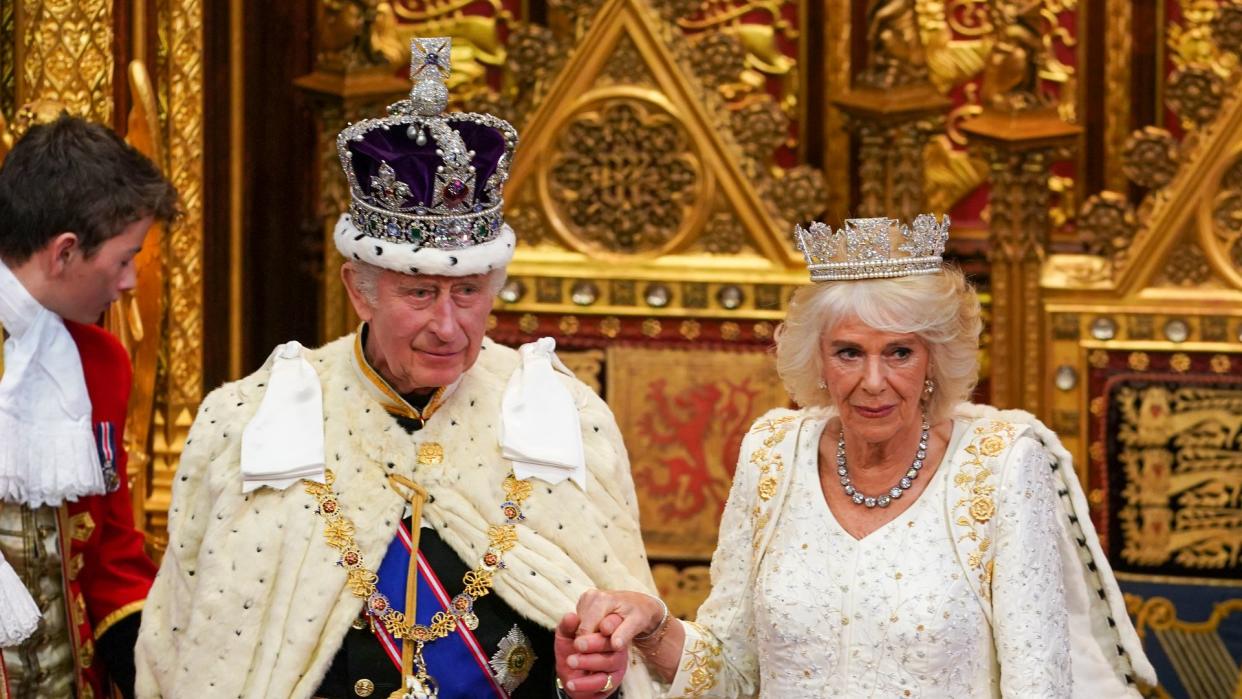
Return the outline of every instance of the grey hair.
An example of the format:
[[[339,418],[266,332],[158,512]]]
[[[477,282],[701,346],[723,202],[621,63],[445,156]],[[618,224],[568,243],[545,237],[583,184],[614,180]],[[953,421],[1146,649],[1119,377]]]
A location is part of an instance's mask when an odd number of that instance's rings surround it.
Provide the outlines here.
[[[798,290],[791,301],[789,312],[776,334],[776,362],[779,375],[794,401],[801,407],[829,407],[832,401],[827,390],[819,387],[823,375],[822,336],[845,318],[855,317],[875,330],[897,333],[913,333],[926,342],[930,352],[929,377],[936,387],[927,404],[929,419],[937,421],[947,418],[955,405],[969,399],[979,377],[979,339],[982,327],[980,302],[975,291],[959,269],[946,267],[941,273],[872,280],[819,283]]]
[[[372,306],[378,302],[378,280],[383,268],[366,262],[352,260],[344,263],[354,270],[354,287]],[[495,296],[505,284],[507,277],[507,271],[504,267],[489,271],[486,275],[487,279],[486,283],[489,295]]]

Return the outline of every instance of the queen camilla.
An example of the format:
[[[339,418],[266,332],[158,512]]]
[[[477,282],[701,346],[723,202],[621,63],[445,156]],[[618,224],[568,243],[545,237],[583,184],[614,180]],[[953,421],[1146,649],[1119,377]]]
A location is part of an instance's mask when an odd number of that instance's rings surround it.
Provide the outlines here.
[[[885,218],[849,220],[840,232],[819,223],[795,232],[815,283],[798,291],[777,337],[776,366],[799,410],[777,409],[757,420],[744,440],[712,564],[712,592],[692,623],[669,618],[662,601],[636,592],[587,591],[560,627],[577,630],[573,643],[559,645],[558,671],[569,693],[604,685],[611,656],[632,646],[676,697],[1137,697],[1136,681],[1155,682],[1095,533],[1069,454],[1052,432],[1030,414],[968,403],[976,381],[981,327],[979,300],[961,272],[941,262],[950,224],[924,214],[908,226]]]

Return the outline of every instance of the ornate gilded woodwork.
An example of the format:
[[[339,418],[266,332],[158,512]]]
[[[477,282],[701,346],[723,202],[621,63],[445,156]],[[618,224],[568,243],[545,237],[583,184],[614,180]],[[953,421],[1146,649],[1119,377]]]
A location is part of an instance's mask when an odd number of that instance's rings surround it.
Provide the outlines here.
[[[778,278],[787,274],[793,257],[785,228],[789,225],[775,205],[773,194],[781,189],[786,198],[808,188],[782,187],[785,176],[806,176],[803,169],[776,176],[739,146],[727,108],[716,91],[706,88],[694,74],[691,44],[641,2],[604,2],[582,40],[582,47],[561,72],[545,100],[530,118],[507,192],[517,211],[534,206],[546,217],[565,253],[543,253],[520,249],[511,270],[516,274],[575,260],[584,252],[607,255],[619,265],[608,276],[649,276],[653,271],[642,260],[642,253],[660,252],[666,261],[691,247],[694,238],[708,234],[704,224],[716,213],[732,214],[745,234],[745,240],[764,257],[752,257],[748,267]],[[544,158],[547,153],[557,154],[558,133],[571,132],[595,103],[645,103],[645,114],[664,112],[670,124],[670,155],[683,165],[664,166],[648,186],[642,178],[625,178],[618,168],[645,158],[639,145],[615,153],[611,160],[596,159],[591,138],[567,138],[580,153],[570,161],[594,163],[590,186],[623,182],[646,190],[639,201],[657,202],[693,187],[693,198],[683,205],[681,217],[661,215],[664,233],[654,233],[662,246],[635,247],[619,240],[608,250],[574,230],[560,216],[556,189],[558,157]],[[708,257],[682,261],[706,274],[720,267]],[[616,215],[631,217],[645,225],[645,212],[627,209]],[[792,202],[793,211],[814,209],[814,204]],[[648,140],[663,138],[659,132],[649,132]]]
[[[911,220],[926,208],[924,155],[931,137],[943,128],[943,113],[950,103],[936,92],[930,83],[925,82],[895,84],[887,88],[881,83],[857,89],[835,102],[847,115],[847,129],[855,135],[858,146],[859,205],[857,213],[862,216],[888,216]],[[876,80],[897,78],[883,74],[869,78]]]
[[[547,192],[545,213],[554,219],[552,224],[570,244],[594,256],[623,255],[657,255],[670,249],[703,223],[693,217],[703,208],[698,200],[711,196],[714,182],[703,170],[702,161],[686,131],[661,103],[620,95],[585,104],[573,115],[543,156],[549,163],[539,187]]]
[[[14,29],[17,40],[14,65],[17,70],[15,104],[20,105],[39,100],[50,100],[63,104],[71,113],[109,124],[113,116],[112,76],[113,72],[113,3],[109,0],[83,0],[76,2],[49,0],[14,0],[16,7]]]
[[[1040,303],[1040,277],[1051,228],[1048,180],[1057,154],[1076,139],[1081,130],[1044,109],[1012,114],[987,109],[961,126],[989,163],[991,184],[989,199],[991,214],[989,233],[992,295],[991,402],[1004,407],[1021,407],[1040,412],[1045,374],[1041,365],[1043,330]]]
[[[13,116],[18,105],[17,99],[16,24],[16,7],[18,0],[0,0],[0,119],[7,119]],[[0,124],[0,133],[7,130]]]
[[[699,607],[711,591],[710,568],[704,565],[692,565],[681,568],[668,564],[654,564],[652,568],[652,575],[661,599],[667,604],[670,614],[680,619],[691,621],[695,619]]]
[[[137,522],[145,522],[145,500],[152,462],[150,447],[157,393],[157,378],[163,341],[166,277],[164,247],[165,232],[163,223],[155,223],[148,232],[143,248],[135,259],[136,287],[122,294],[121,299],[110,308],[105,319],[105,326],[121,340],[129,353],[133,369],[131,393],[125,428],[125,448],[129,457],[127,469]],[[155,163],[163,164],[165,160],[164,136],[159,121],[155,90],[145,65],[138,60],[130,64],[128,74],[133,107],[127,123],[126,140]]]
[[[1105,122],[1104,135],[1105,178],[1104,186],[1111,190],[1123,192],[1126,178],[1131,175],[1123,170],[1129,149],[1128,142],[1131,128],[1132,98],[1131,82],[1133,73],[1133,12],[1131,0],[1104,0],[1105,23],[1104,50],[1104,101],[1109,117]]]

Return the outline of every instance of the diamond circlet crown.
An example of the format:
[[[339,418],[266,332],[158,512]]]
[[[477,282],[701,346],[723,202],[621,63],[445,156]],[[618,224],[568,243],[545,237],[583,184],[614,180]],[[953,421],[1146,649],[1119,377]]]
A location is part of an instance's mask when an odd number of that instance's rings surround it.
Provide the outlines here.
[[[834,232],[831,227],[821,222],[814,222],[807,228],[796,226],[795,233],[798,248],[805,255],[812,282],[886,278],[935,273],[941,270],[950,228],[950,218],[946,215],[938,222],[932,214],[921,214],[909,225],[887,217],[847,219],[844,228]]]

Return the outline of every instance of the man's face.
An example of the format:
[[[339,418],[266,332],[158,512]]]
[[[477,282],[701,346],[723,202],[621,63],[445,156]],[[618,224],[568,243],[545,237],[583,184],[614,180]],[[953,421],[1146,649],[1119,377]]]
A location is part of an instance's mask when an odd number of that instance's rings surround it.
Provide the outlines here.
[[[95,323],[110,304],[136,285],[136,272],[134,261],[153,222],[153,217],[147,217],[130,224],[118,235],[107,240],[90,255],[85,255],[81,247],[75,245],[60,253],[63,263],[57,266],[57,276],[52,297],[47,305],[49,309],[67,319],[82,323]]]
[[[369,327],[365,351],[373,367],[399,392],[404,394],[449,385],[473,365],[480,350],[493,300],[487,275],[455,277],[443,276],[409,275],[382,269],[377,275],[373,300],[357,288],[357,271],[346,265],[345,282],[358,315]]]

